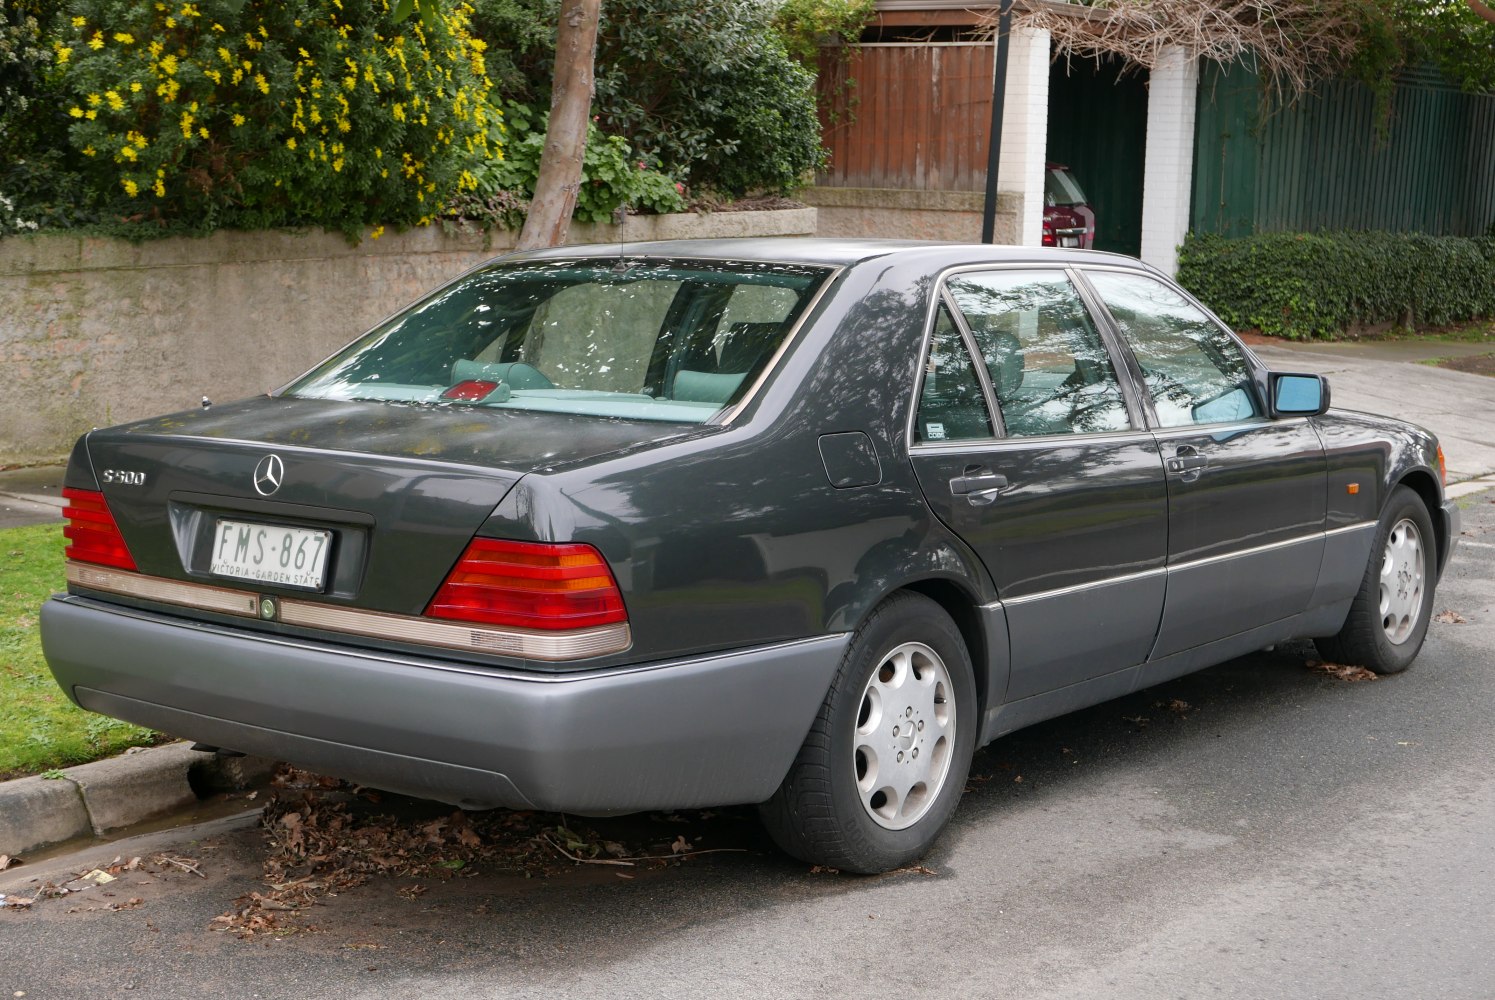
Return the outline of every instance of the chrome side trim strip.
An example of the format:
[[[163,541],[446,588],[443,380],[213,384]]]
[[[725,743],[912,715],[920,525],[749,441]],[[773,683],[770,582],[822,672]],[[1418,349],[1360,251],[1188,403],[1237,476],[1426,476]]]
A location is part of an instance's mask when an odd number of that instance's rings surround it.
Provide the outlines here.
[[[1025,604],[1056,597],[1061,597],[1118,584],[1127,583],[1160,575],[1224,562],[1230,560],[1323,540],[1329,537],[1375,528],[1377,522],[1367,521],[1301,537],[1254,547],[1234,552],[1171,564],[1165,567],[1114,576],[1099,580],[1012,597],[984,607],[992,608]]]
[[[1009,606],[1030,603],[1046,599],[1070,595],[1158,576],[1165,575],[1169,570],[1165,567],[1159,567],[1154,569],[1125,574],[1030,594],[1023,595],[1005,600],[1005,604]]]
[[[276,620],[286,624],[407,643],[546,661],[579,660],[623,651],[631,647],[631,632],[627,622],[591,628],[560,632],[491,627],[324,605],[297,599],[278,599]],[[68,582],[88,589],[247,618],[259,618],[260,594],[202,584],[165,579],[68,560],[65,571]]]

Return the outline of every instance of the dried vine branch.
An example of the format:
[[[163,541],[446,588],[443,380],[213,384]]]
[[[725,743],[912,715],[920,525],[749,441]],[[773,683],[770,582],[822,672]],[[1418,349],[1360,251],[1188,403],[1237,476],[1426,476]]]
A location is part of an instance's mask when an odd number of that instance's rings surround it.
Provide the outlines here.
[[[1015,26],[1049,31],[1053,40],[1055,57],[1095,58],[1117,56],[1133,67],[1154,68],[1163,49],[1177,46],[1192,55],[1228,64],[1242,59],[1253,65],[1281,97],[1291,98],[1310,89],[1315,81],[1341,70],[1356,53],[1364,26],[1356,0],[1095,0],[1094,5],[1068,4],[1030,0],[1015,11]],[[996,31],[996,17],[990,16],[984,27]]]

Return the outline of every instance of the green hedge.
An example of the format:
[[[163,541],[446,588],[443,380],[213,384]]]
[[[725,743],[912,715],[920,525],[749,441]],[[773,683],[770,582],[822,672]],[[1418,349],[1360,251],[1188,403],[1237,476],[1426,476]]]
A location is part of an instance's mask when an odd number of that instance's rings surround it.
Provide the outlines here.
[[[1190,235],[1180,251],[1179,281],[1233,327],[1297,339],[1330,338],[1357,327],[1388,324],[1440,325],[1495,317],[1495,238],[1436,237],[1412,233],[1362,232],[1327,232],[1312,234],[1266,234],[1238,239]]]

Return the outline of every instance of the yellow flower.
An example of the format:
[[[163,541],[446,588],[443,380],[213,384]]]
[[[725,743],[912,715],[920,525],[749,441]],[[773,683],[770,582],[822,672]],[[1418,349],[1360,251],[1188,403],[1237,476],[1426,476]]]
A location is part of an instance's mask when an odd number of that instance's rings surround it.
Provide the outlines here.
[[[264,38],[268,38],[268,31],[262,23],[257,29],[260,35]],[[298,20],[296,23],[299,28],[300,22]]]
[[[60,46],[55,47],[58,65],[66,64],[70,58],[72,50],[71,48]]]
[[[263,74],[256,74],[254,79],[257,87],[262,93],[268,95],[271,88]]]
[[[234,60],[232,55],[228,49],[220,46],[217,50],[217,53],[221,60],[227,64],[232,64]]]
[[[165,18],[165,22],[166,27],[170,28],[174,28],[176,26],[176,22],[175,18],[169,16]]]
[[[97,109],[90,108],[85,113],[85,117],[89,120],[93,120],[97,119],[98,113]]]
[[[130,83],[129,88],[132,93],[140,93],[142,90],[142,85],[138,81]]]
[[[332,161],[332,165],[334,172],[340,172],[344,164],[344,160],[341,156]]]
[[[87,43],[90,48],[96,51],[102,49],[105,44],[104,38],[102,32],[96,31]]]
[[[117,32],[112,36],[115,41],[126,45],[133,44],[135,40],[131,34],[124,32]]]
[[[215,22],[211,26],[211,30],[224,34],[225,30],[221,24]]]
[[[73,27],[83,27],[86,23],[86,18],[82,16],[74,16],[71,22]]]
[[[69,115],[75,118],[83,118],[85,114],[82,108],[74,106],[68,111]]]
[[[209,137],[209,130],[205,127],[199,127],[199,134],[202,139],[207,140]]]
[[[172,54],[168,54],[161,58],[159,65],[162,70],[168,75],[173,75],[177,72],[178,66],[176,56]]]
[[[153,186],[153,191],[158,198],[165,196],[165,188],[164,181],[159,175]]]
[[[236,127],[244,125],[247,119],[241,114],[236,113],[233,117],[233,123]]]
[[[96,155],[96,150],[91,146],[87,146],[82,150],[83,154],[87,156],[92,157]]]
[[[120,155],[126,159],[134,162],[137,158],[136,150],[130,146],[123,146],[120,151]]]
[[[122,110],[124,106],[123,98],[114,90],[108,90],[104,96],[112,110],[117,111]]]
[[[385,230],[385,226],[381,225],[372,230],[369,237],[373,240],[378,240],[383,234]]]
[[[139,192],[138,184],[134,180],[128,179],[123,179],[122,184],[128,196],[133,198],[137,196]]]
[[[290,137],[286,139],[286,143],[287,148],[294,151],[297,147],[297,143],[295,137]]]

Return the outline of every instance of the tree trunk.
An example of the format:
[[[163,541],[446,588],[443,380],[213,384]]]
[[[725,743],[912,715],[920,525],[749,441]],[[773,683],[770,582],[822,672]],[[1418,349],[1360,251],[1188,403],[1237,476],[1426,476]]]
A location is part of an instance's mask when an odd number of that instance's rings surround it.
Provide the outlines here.
[[[523,250],[555,246],[565,243],[580,184],[594,87],[594,65],[601,0],[564,0],[558,30],[551,112],[534,195],[516,249]]]
[[[1480,16],[1486,20],[1495,23],[1495,9],[1480,0],[1468,0],[1469,6]]]

